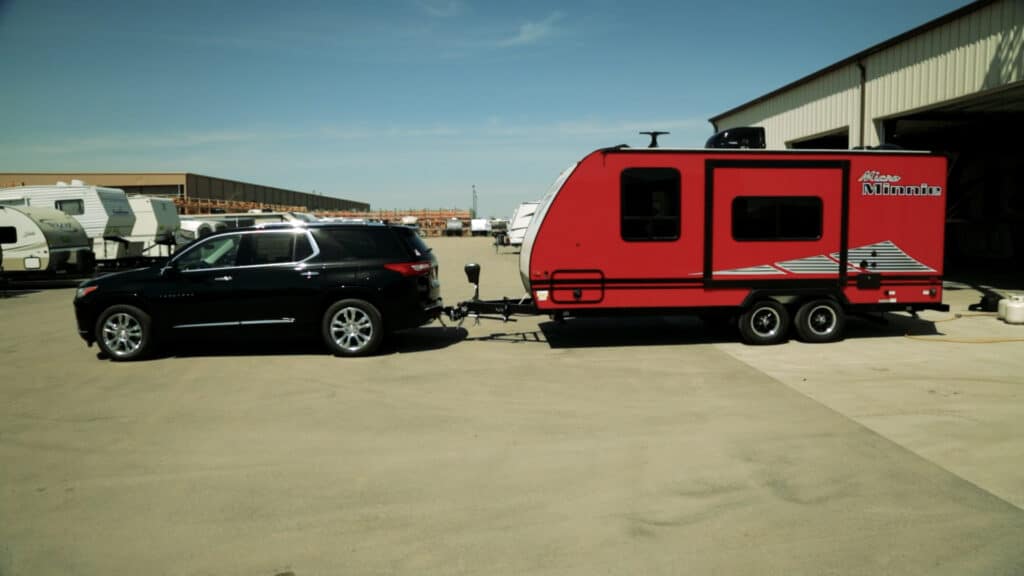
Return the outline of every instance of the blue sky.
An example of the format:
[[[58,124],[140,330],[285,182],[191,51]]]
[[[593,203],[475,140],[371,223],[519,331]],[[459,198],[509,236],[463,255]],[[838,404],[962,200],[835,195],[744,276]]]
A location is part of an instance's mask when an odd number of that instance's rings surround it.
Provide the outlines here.
[[[507,216],[519,202],[539,198],[562,169],[596,148],[623,143],[645,145],[639,130],[670,130],[662,145],[699,148],[712,131],[706,119],[964,5],[965,0],[673,1],[472,2],[467,0],[233,1],[224,0],[106,1],[0,0],[0,171],[187,171],[370,202],[374,208],[470,208],[472,185],[477,187],[481,215]]]

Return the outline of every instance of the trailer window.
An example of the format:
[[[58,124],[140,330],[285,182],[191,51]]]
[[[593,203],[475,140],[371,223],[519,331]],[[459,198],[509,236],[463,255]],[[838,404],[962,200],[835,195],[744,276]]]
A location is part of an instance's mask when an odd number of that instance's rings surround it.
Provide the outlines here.
[[[0,244],[8,244],[17,242],[17,235],[16,228],[12,226],[4,226],[0,228]]]
[[[63,212],[68,215],[75,216],[84,214],[84,202],[80,199],[75,199],[71,200],[59,200],[55,201],[55,208]]]
[[[822,200],[817,197],[803,196],[789,197],[736,197],[732,204],[732,232],[734,240],[743,241],[808,241],[819,240],[822,235]]]
[[[622,171],[620,191],[621,225],[621,237],[627,241],[669,241],[678,240],[680,233],[680,204],[681,178],[678,170],[671,168],[629,168]]]

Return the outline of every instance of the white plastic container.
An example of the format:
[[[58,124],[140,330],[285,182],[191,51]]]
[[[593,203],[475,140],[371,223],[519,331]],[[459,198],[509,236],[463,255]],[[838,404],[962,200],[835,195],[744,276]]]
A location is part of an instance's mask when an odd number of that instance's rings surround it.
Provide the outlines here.
[[[1024,324],[1024,296],[1018,295],[1013,295],[1007,300],[1004,320],[1010,324]]]

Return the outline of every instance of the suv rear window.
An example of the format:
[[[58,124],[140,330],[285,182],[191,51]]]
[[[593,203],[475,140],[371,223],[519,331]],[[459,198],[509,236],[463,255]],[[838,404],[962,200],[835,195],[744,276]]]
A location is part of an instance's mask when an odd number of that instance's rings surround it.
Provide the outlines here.
[[[421,257],[431,252],[431,248],[425,244],[419,236],[413,229],[405,227],[397,227],[393,229],[398,235],[404,241],[408,248],[412,250],[412,255],[416,257]]]
[[[317,229],[314,233],[320,249],[320,257],[324,262],[372,259],[406,259],[410,256],[393,233],[388,228],[353,228],[333,228]]]

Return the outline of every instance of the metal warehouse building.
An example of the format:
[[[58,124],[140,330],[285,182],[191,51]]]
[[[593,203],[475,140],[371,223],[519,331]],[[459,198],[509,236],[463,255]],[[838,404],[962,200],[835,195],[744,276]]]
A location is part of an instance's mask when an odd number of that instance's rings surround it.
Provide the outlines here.
[[[764,126],[769,148],[843,149],[893,144],[905,148],[942,152],[949,157],[949,193],[947,197],[947,260],[952,268],[963,270],[979,267],[993,270],[1002,266],[1024,266],[1024,42],[1024,0],[981,0],[902,34],[710,119],[716,131],[741,126]]]
[[[179,198],[183,203],[202,200],[207,201],[305,209],[311,211],[339,211],[344,210],[367,211],[371,208],[368,203],[349,200],[189,173],[0,173],[0,186],[52,185],[59,181],[83,180],[87,184],[119,188],[130,194],[140,194]]]

